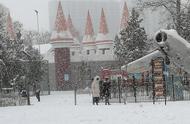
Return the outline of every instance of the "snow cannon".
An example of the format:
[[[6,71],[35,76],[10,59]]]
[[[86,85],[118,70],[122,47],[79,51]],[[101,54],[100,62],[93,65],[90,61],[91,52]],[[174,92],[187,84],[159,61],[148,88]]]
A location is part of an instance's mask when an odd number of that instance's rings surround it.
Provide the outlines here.
[[[161,31],[157,33],[155,38],[158,45],[162,48],[164,48],[166,40],[167,40],[167,34],[165,32]]]
[[[185,71],[189,73],[190,73],[190,43],[181,37],[175,30],[171,29],[172,30],[162,30],[158,31],[155,35],[155,40],[157,44],[160,48],[160,51],[165,54],[168,59],[169,57],[170,62],[172,62],[179,66],[181,68]]]

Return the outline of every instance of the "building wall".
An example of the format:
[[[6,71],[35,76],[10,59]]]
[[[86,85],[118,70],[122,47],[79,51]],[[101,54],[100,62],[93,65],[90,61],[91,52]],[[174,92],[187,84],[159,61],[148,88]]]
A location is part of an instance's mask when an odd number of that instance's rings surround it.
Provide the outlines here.
[[[63,90],[72,90],[77,83],[78,90],[79,89],[83,89],[87,87],[90,87],[91,83],[91,79],[96,76],[99,75],[102,68],[119,68],[119,65],[117,61],[90,61],[88,62],[71,62],[70,66],[71,72],[69,76],[69,80],[68,82],[64,82],[64,86]],[[57,85],[55,74],[55,63],[51,63],[49,67],[49,75],[50,89],[53,90],[58,90],[56,83]]]
[[[97,46],[93,47],[89,47],[77,48],[71,48],[70,52],[71,58],[71,62],[75,62],[88,61],[115,61],[114,51],[113,48],[113,44],[112,46],[101,48],[95,47]],[[89,51],[89,54],[87,54],[87,51]],[[105,49],[107,50],[102,50]]]
[[[55,69],[56,81],[58,90],[62,90],[68,86],[69,85],[65,85],[69,82],[68,76],[70,75],[70,49],[68,48],[55,48]]]
[[[57,90],[57,84],[56,86],[57,82],[56,84],[55,70],[55,63],[49,63],[49,82],[51,91],[53,91]]]

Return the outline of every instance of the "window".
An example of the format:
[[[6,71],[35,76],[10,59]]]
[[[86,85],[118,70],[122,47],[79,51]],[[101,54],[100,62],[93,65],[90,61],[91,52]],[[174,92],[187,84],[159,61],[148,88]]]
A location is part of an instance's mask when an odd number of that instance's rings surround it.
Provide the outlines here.
[[[102,54],[106,54],[107,53],[105,52],[110,50],[110,48],[104,48],[99,50],[102,50]]]
[[[87,55],[91,54],[90,53],[90,50],[87,50]]]
[[[74,50],[73,52],[72,50],[72,56],[76,55],[75,54]]]
[[[65,81],[69,81],[69,74],[64,74],[64,79]]]
[[[102,54],[105,54],[105,49],[103,49],[102,52]]]

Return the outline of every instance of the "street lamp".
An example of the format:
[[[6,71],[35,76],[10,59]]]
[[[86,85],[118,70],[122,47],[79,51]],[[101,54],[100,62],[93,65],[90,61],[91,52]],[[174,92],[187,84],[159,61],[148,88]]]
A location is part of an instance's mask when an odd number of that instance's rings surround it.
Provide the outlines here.
[[[36,14],[37,20],[37,29],[39,35],[39,12],[36,10],[34,10]],[[40,52],[40,47],[39,38],[38,40],[39,50],[39,54]]]

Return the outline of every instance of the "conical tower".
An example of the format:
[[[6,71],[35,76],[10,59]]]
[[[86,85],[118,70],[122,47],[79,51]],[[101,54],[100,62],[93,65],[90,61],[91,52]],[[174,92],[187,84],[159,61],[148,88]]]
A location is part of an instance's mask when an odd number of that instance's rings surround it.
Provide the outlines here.
[[[16,38],[16,33],[14,31],[12,20],[11,15],[10,17],[10,13],[8,13],[7,20],[7,24],[6,28],[8,35],[11,40],[15,40]]]
[[[73,38],[74,42],[73,46],[80,47],[79,37],[79,33],[76,29],[73,24],[72,19],[70,15],[69,13],[67,21],[67,25],[68,29],[71,34]]]
[[[67,25],[68,29],[72,35],[73,38],[79,39],[79,32],[78,32],[73,24],[72,19],[70,14],[69,13],[67,21]]]
[[[104,11],[104,10],[102,7],[101,13],[99,27],[99,31],[97,35],[96,40],[97,51],[98,57],[97,56],[98,61],[114,60],[113,59],[113,41],[111,40],[107,24],[106,17]]]
[[[98,48],[105,48],[109,47],[109,44],[113,44],[113,42],[110,37],[107,24],[106,17],[104,11],[104,10],[102,7],[101,13],[99,27],[99,33],[97,35],[96,40],[96,44]]]
[[[51,39],[52,43],[59,42],[66,42],[68,45],[68,43],[72,43],[73,38],[71,34],[68,30],[66,21],[63,11],[62,6],[60,1],[59,0],[58,6],[57,13],[55,21],[55,25],[54,30],[52,33]]]
[[[71,72],[70,65],[70,48],[72,47],[73,43],[73,38],[71,34],[68,30],[68,29],[65,17],[63,11],[62,6],[60,0],[58,4],[57,15],[55,21],[55,27],[51,37],[51,43],[54,49],[54,54],[56,78],[57,89],[60,90],[71,88],[72,85],[70,83],[69,85]]]
[[[76,29],[73,24],[72,19],[69,13],[68,17],[67,22],[68,29],[69,31],[72,35],[74,43],[73,44],[70,50],[71,52],[71,61],[74,62],[80,62],[81,60],[81,45],[79,41],[79,33]]]
[[[95,57],[96,53],[96,46],[94,36],[94,31],[92,22],[91,17],[89,10],[88,11],[86,20],[85,31],[82,42],[82,59],[85,61],[89,61],[87,60],[93,61],[94,58],[97,58]]]
[[[82,43],[84,44],[82,45],[89,46],[94,46],[95,45],[94,38],[94,31],[92,22],[90,14],[90,13],[88,10],[86,24],[85,28],[85,32]]]
[[[108,29],[105,15],[103,7],[101,11],[100,24],[99,29],[99,33],[106,34],[108,34]]]
[[[124,3],[122,15],[121,20],[120,30],[121,30],[127,27],[128,25],[129,13],[126,1]]]

